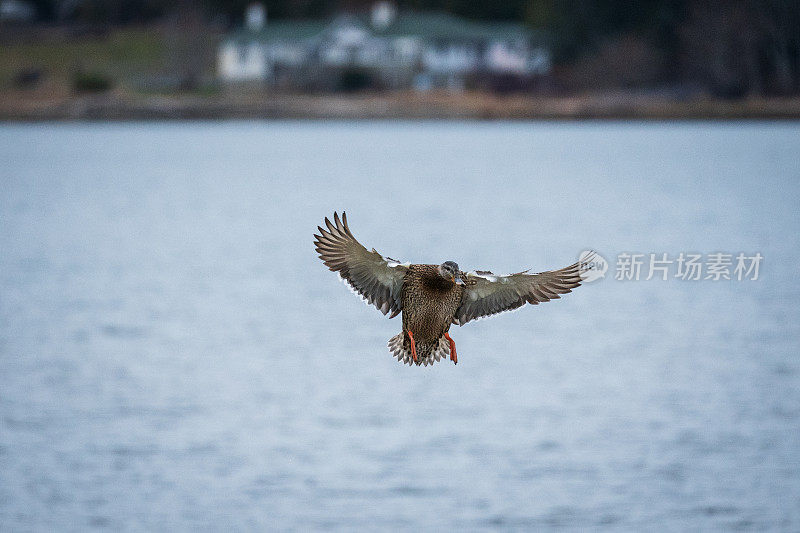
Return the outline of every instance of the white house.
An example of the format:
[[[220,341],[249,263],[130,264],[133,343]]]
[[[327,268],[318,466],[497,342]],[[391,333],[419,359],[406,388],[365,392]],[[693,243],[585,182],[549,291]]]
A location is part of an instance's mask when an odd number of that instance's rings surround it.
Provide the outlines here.
[[[256,3],[247,10],[246,26],[223,39],[218,52],[218,72],[221,80],[229,83],[252,82],[288,88],[335,88],[344,76],[357,74],[362,81],[372,86],[398,88],[462,87],[466,82],[500,76],[528,79],[547,74],[550,70],[550,55],[540,35],[518,24],[483,24],[440,13],[398,12],[391,3],[382,1],[375,4],[369,14],[364,16],[344,15],[330,21],[288,21],[268,22],[263,7]]]

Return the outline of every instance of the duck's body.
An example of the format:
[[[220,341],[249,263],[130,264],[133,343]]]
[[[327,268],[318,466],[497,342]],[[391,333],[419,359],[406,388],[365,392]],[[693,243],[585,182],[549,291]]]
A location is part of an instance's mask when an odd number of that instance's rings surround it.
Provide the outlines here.
[[[455,262],[447,261],[440,265],[402,263],[382,256],[376,250],[368,251],[354,238],[348,227],[344,212],[341,220],[335,212],[333,223],[326,218],[327,231],[319,227],[320,235],[315,235],[316,250],[325,264],[340,275],[358,294],[385,314],[391,313],[390,319],[402,312],[402,332],[389,340],[389,350],[401,361],[408,364],[428,365],[448,356],[456,364],[457,358],[455,344],[448,332],[452,324],[463,325],[474,319],[517,308],[527,303],[535,304],[556,298],[581,284],[581,261],[560,270],[531,274],[526,271],[506,276],[497,276],[487,271],[461,272]]]
[[[411,363],[414,359],[411,337],[413,337],[417,358],[427,365],[448,356],[456,363],[455,348],[445,336],[449,331],[453,317],[461,302],[464,286],[439,275],[439,265],[409,265],[403,282],[402,301],[403,306],[402,317],[402,333],[390,341],[390,349],[399,360]]]
[[[404,279],[402,300],[403,304],[402,320],[404,331],[412,330],[418,342],[428,340],[432,341],[437,340],[445,333],[449,331],[453,316],[460,305],[464,287],[452,281],[442,278],[438,273],[438,265],[411,265]]]

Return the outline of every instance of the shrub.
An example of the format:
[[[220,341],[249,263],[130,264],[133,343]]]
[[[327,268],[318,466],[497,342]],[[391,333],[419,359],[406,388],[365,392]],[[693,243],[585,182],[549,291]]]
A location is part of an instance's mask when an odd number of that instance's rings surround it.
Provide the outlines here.
[[[340,89],[345,92],[352,92],[359,91],[373,87],[373,79],[369,73],[360,69],[346,69],[342,74],[340,80]]]
[[[105,92],[112,88],[113,84],[111,78],[102,73],[96,72],[77,71],[73,74],[72,81],[73,90],[79,93],[88,93]]]

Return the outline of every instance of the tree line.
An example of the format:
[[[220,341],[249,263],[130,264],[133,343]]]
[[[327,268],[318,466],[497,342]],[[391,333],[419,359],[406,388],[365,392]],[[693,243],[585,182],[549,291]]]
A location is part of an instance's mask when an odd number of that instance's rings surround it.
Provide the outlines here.
[[[557,83],[569,89],[680,87],[700,86],[718,96],[736,97],[750,95],[788,95],[800,93],[800,2],[796,0],[507,0],[500,2],[477,2],[473,0],[399,0],[394,3],[401,9],[443,11],[475,20],[520,22],[544,33],[553,50]],[[33,0],[42,21],[116,25],[150,23],[186,10],[200,12],[206,21],[224,27],[233,27],[241,23],[245,8],[251,0],[57,0]],[[366,10],[372,4],[372,0],[265,0],[269,19],[327,18],[339,12]]]

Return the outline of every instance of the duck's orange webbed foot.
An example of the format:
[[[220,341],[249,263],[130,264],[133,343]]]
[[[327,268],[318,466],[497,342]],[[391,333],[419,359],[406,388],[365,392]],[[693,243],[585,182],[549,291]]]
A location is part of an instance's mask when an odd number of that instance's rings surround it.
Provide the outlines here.
[[[417,362],[418,358],[417,357],[417,353],[412,331],[408,329],[408,333],[410,340],[412,355],[414,361]]]
[[[451,338],[447,332],[444,333],[445,338],[449,341],[450,349],[450,359],[455,363],[453,364],[457,364],[457,356],[455,343],[453,339]]]

